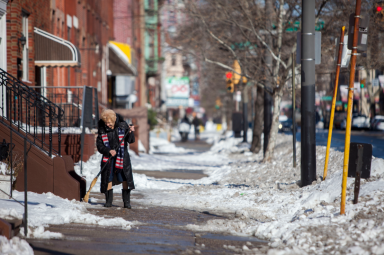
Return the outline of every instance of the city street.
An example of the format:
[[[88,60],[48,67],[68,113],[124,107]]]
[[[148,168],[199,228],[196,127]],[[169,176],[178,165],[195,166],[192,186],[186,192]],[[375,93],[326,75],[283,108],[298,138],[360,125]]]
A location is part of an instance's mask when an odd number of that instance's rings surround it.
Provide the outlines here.
[[[365,143],[372,144],[372,155],[375,157],[384,158],[384,132],[376,131],[351,131],[351,142],[358,143]],[[332,134],[332,138],[331,147],[339,151],[344,152],[345,131],[339,130],[333,130]],[[316,131],[316,146],[327,146],[328,130],[318,129]],[[301,133],[299,128],[299,132],[297,134],[297,141],[301,142]]]

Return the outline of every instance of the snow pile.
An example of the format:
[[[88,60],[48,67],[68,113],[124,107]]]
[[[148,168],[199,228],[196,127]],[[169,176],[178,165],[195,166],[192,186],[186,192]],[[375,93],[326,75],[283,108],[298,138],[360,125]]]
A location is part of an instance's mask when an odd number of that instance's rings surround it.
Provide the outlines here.
[[[32,255],[34,254],[33,250],[26,241],[17,237],[13,237],[10,241],[5,237],[0,235],[0,254],[15,255],[19,254],[28,255]]]
[[[113,226],[128,230],[132,227],[132,223],[121,218],[116,218],[108,219],[87,213],[86,207],[90,205],[73,200],[64,199],[49,192],[48,193],[38,194],[32,192],[28,192],[28,238],[62,238],[62,234],[45,231],[44,228],[50,225],[55,225],[72,223],[89,224],[93,224],[103,226]],[[23,219],[24,207],[13,200],[3,200],[0,204],[0,218],[12,218]],[[22,192],[14,191],[13,196],[17,201],[23,203],[24,199],[24,193]],[[19,233],[24,233],[23,227]]]
[[[262,163],[262,152],[256,155],[239,153],[238,144],[241,140],[230,137],[217,142],[210,151],[199,155],[203,158],[208,156],[212,159],[220,156],[230,158],[225,164],[207,166],[205,172],[211,174],[207,178],[191,181],[177,189],[170,189],[165,192],[144,191],[145,197],[140,203],[184,208],[217,213],[229,213],[234,215],[233,219],[224,219],[210,220],[204,225],[188,225],[189,230],[198,231],[223,232],[238,235],[252,235],[268,241],[271,249],[268,254],[334,254],[338,253],[371,254],[383,254],[384,250],[384,188],[384,160],[377,158],[372,159],[371,178],[361,181],[361,188],[358,205],[353,203],[354,178],[348,178],[346,214],[340,215],[340,201],[343,161],[344,154],[331,148],[327,178],[322,181],[325,152],[325,147],[317,146],[317,180],[308,186],[300,188],[300,156],[297,160],[298,167],[292,168],[292,137],[279,133],[273,162]],[[297,155],[301,155],[299,142],[297,144]],[[170,160],[174,157],[162,157]],[[169,185],[164,181],[163,186]]]
[[[189,151],[181,147],[176,147],[175,144],[171,143],[164,139],[155,137],[156,136],[150,136],[150,152],[153,153],[159,154],[164,153],[164,154],[177,153],[185,153]]]
[[[243,153],[249,151],[250,145],[249,143],[241,143],[243,142],[243,138],[235,138],[232,131],[228,131],[223,134],[223,135],[214,137],[217,138],[213,141],[213,145],[211,148],[209,153],[212,154],[228,154]],[[248,132],[247,135],[247,141],[251,141],[252,139],[252,132]]]

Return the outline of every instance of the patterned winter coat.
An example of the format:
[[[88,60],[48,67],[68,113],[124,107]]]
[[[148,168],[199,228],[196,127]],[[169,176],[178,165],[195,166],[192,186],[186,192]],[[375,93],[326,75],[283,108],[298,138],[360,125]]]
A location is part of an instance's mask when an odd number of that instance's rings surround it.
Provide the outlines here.
[[[128,132],[129,128],[127,124],[119,114],[116,114],[117,118],[116,119],[115,125],[113,130],[107,127],[103,120],[99,120],[98,125],[98,135],[96,143],[98,151],[104,156],[107,157],[111,156],[109,152],[110,150],[118,148],[119,139],[118,128],[119,127],[124,130],[124,133]],[[124,142],[124,147],[123,168],[122,172],[126,177],[129,189],[135,189],[132,172],[132,168],[129,154],[127,148],[128,143],[134,143],[135,141],[134,133],[132,132],[128,134]],[[104,194],[107,190],[111,165],[110,166],[111,159],[109,163],[108,161],[108,166],[105,167],[101,174],[101,181],[100,192]],[[107,134],[110,145],[111,148],[106,147],[103,142],[102,135]],[[115,177],[111,185],[117,185],[121,182],[117,182]],[[101,170],[106,163],[101,159]],[[114,168],[115,171],[115,165]]]

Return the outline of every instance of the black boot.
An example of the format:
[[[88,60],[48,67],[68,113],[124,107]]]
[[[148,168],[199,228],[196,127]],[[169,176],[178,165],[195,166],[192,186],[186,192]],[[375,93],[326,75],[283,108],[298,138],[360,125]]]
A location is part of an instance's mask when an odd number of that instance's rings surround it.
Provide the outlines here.
[[[105,191],[106,200],[106,204],[105,202],[104,207],[110,207],[112,206],[113,196],[113,189],[108,190],[106,193]]]
[[[130,194],[131,190],[127,189],[127,190],[122,189],[122,197],[124,204],[124,208],[126,208],[131,209],[130,200]]]

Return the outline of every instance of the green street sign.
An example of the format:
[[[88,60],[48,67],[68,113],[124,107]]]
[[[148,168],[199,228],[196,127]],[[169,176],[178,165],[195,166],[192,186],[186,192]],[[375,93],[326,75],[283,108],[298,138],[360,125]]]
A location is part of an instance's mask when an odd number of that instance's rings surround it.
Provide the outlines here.
[[[322,99],[322,101],[331,101],[332,100],[332,96],[324,96],[320,99]]]

